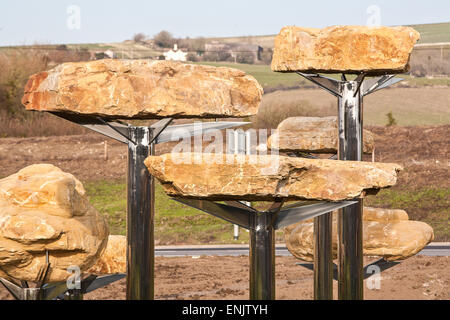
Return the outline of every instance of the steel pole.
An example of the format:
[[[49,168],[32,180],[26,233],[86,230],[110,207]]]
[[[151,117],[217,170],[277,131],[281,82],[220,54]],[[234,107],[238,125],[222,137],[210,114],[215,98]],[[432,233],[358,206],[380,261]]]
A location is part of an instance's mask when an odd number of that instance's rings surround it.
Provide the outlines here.
[[[154,154],[154,143],[150,144],[152,133],[152,129],[145,127],[129,127],[131,140],[128,144],[128,163],[127,186],[127,300],[149,300],[154,298],[154,181],[144,164],[144,160],[151,154]]]
[[[332,213],[330,212],[314,218],[314,300],[333,300],[333,268],[332,235]]]
[[[338,255],[339,261],[338,268],[339,272],[338,283],[338,296],[340,300],[363,300],[363,248],[362,225],[362,213],[363,203],[362,199],[357,199],[359,203],[341,209],[338,216]],[[338,126],[339,136],[338,159],[343,160],[362,161],[363,139],[363,111],[362,96],[360,92],[360,87],[356,81],[346,81],[340,83],[340,87],[341,97],[338,98]]]
[[[250,226],[250,250],[249,254],[250,258],[250,300],[271,300],[275,299],[275,233],[273,223],[273,214],[266,212],[259,212],[255,213],[251,213]]]

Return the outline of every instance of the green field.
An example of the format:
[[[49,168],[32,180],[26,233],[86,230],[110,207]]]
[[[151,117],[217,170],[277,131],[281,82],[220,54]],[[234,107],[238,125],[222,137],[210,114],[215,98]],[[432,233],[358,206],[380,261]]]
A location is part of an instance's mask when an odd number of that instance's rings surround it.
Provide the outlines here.
[[[280,86],[284,86],[289,87],[308,84],[311,85],[311,82],[307,81],[302,77],[293,73],[280,73],[271,71],[270,66],[268,65],[255,65],[224,62],[202,62],[198,64],[217,66],[218,67],[227,67],[239,69],[251,75],[265,88],[270,88]],[[424,86],[429,85],[450,86],[450,78],[446,77],[432,78],[427,78],[423,77],[419,78],[414,78],[407,75],[401,75],[397,76],[406,80],[409,86]],[[327,76],[332,78],[339,79],[340,75],[332,75]],[[352,80],[352,77],[348,78]]]
[[[420,24],[408,25],[416,30],[421,33],[421,38],[419,43],[423,44],[427,43],[446,42],[450,42],[450,22],[443,22],[445,23],[424,24]],[[211,38],[206,39],[212,42],[212,40],[221,42],[226,43],[237,42],[241,42],[255,44],[259,45],[263,47],[273,47],[276,34],[271,35],[246,36],[238,37],[233,37]],[[295,25],[302,26],[301,21]]]
[[[433,43],[446,42],[450,42],[450,23],[445,23],[427,24],[409,25],[416,30],[421,34],[421,38],[418,43],[424,44],[425,43]]]

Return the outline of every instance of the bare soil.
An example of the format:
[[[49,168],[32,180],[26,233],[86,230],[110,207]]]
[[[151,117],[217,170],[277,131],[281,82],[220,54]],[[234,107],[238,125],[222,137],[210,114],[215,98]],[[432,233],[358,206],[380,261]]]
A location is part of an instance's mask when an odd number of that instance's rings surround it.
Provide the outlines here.
[[[185,257],[169,258],[157,257],[155,265],[155,299],[162,300],[174,299],[179,300],[212,299],[216,300],[235,299],[249,299],[249,260],[248,256],[233,257],[229,256],[202,256],[200,257]],[[383,272],[378,290],[373,280],[365,280],[364,298],[368,300],[430,300],[434,299],[445,300],[450,299],[450,274],[448,270],[450,257],[437,257],[415,256]],[[313,272],[297,265],[298,260],[293,257],[276,257],[276,299],[283,300],[304,300],[313,299]],[[126,288],[125,279],[84,295],[85,300],[122,300],[126,298]],[[0,300],[13,298],[4,288],[0,286]],[[334,297],[337,298],[337,281],[334,285]],[[372,260],[366,259],[366,264]]]

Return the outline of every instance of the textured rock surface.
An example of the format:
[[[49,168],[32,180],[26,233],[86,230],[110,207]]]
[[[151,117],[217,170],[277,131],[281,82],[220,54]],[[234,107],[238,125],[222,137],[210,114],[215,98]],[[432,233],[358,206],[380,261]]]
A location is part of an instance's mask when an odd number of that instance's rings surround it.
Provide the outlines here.
[[[173,153],[160,156],[150,156],[144,161],[150,173],[160,180],[166,193],[172,196],[177,196],[204,199],[219,199],[224,200],[231,199],[252,201],[253,200],[271,200],[275,198],[296,199],[319,199],[335,201],[364,196],[365,192],[373,192],[378,189],[394,185],[397,179],[397,174],[401,166],[394,164],[375,163],[314,159],[308,159],[280,156],[236,155],[189,153]]]
[[[100,60],[87,62],[65,63],[49,71],[39,73],[31,76],[25,88],[25,93],[22,102],[28,110],[76,112],[74,113],[100,115],[113,118],[153,118],[172,117],[176,118],[193,117],[213,118],[226,117],[245,117],[256,114],[263,92],[262,88],[254,78],[237,69],[189,64],[171,61],[125,60]]]
[[[332,26],[322,29],[306,28],[293,26],[283,27],[275,40],[275,45],[271,67],[273,71],[279,71],[283,72],[292,71],[334,73],[338,72],[355,73],[365,71],[370,74],[391,73],[401,73],[409,70],[409,57],[414,45],[420,36],[417,31],[409,27]]]
[[[416,221],[409,221],[407,213],[403,210],[394,210],[365,207],[363,213],[363,254],[369,256],[381,256],[389,261],[406,259],[416,254],[432,241],[434,237],[432,228],[427,223]],[[314,255],[314,241],[313,236],[314,224],[312,219],[289,226],[285,228],[285,239],[288,250],[296,257],[302,260],[309,261],[313,261]],[[337,259],[337,214],[333,214],[333,257]]]
[[[125,236],[117,235],[109,235],[108,242],[105,250],[98,260],[88,271],[89,273],[98,274],[126,273],[126,254],[127,242]]]
[[[41,267],[45,265],[45,253],[48,249],[51,267],[47,281],[57,281],[66,280],[71,274],[65,270],[72,265],[78,266],[83,271],[92,266],[105,248],[108,234],[108,227],[105,220],[88,202],[83,186],[73,175],[64,172],[52,165],[40,164],[29,166],[12,175],[0,180],[0,269],[3,274],[17,279],[31,281],[35,281]]]
[[[269,137],[267,145],[271,149],[276,149],[283,152],[298,152],[321,153],[333,153],[337,152],[338,146],[338,130],[337,117],[331,116],[329,117],[291,117],[284,120],[279,124],[275,133]],[[364,130],[363,135],[363,153],[371,153],[374,148],[374,138],[372,133],[368,130]]]

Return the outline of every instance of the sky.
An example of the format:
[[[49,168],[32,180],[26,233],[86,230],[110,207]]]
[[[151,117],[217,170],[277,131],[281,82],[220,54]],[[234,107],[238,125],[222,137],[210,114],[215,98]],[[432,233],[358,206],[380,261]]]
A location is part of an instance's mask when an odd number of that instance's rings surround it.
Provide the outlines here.
[[[450,22],[450,0],[340,0],[292,1],[286,0],[223,0],[219,1],[211,0],[125,0],[0,0],[0,46],[15,45],[81,43],[118,42],[130,39],[137,33],[143,33],[151,37],[163,29],[168,31],[178,38],[241,36],[277,34],[283,26],[290,25],[319,28],[337,24],[356,25],[378,24],[385,25],[399,25]]]

